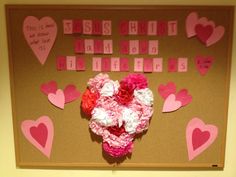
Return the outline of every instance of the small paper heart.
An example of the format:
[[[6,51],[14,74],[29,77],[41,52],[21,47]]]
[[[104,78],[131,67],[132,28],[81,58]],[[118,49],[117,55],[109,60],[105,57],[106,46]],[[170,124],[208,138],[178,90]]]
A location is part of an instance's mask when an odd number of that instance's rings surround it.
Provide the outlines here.
[[[48,94],[48,100],[55,106],[61,109],[64,109],[65,102],[65,98],[64,93],[61,89],[58,89],[55,94],[53,93]]]
[[[161,95],[163,99],[165,99],[171,94],[175,94],[176,92],[176,87],[175,83],[171,82],[170,82],[165,85],[161,84],[158,88],[158,91],[160,95]]]
[[[189,102],[190,104],[192,100],[192,96],[188,94],[188,90],[187,89],[183,89],[179,91],[176,95],[176,100],[181,102],[181,106],[185,106],[189,104]]]
[[[48,95],[50,93],[54,93],[55,94],[57,90],[57,83],[55,81],[51,81],[47,83],[43,83],[40,88],[41,91],[46,95]]]
[[[179,109],[181,106],[182,105],[181,102],[176,100],[176,96],[174,94],[170,94],[166,99],[164,103],[162,112],[171,112]]]
[[[65,99],[65,103],[68,103],[73,101],[79,98],[80,94],[80,93],[77,89],[76,91],[76,86],[74,85],[67,85],[65,89],[64,90]]]
[[[211,67],[212,65],[214,60],[213,57],[209,56],[196,56],[195,59],[195,64],[197,68],[197,69],[202,76],[206,75],[208,71]]]
[[[197,24],[195,27],[196,34],[198,39],[203,43],[206,44],[206,42],[209,38],[213,32],[213,27],[209,25],[205,26],[204,26],[201,24]]]

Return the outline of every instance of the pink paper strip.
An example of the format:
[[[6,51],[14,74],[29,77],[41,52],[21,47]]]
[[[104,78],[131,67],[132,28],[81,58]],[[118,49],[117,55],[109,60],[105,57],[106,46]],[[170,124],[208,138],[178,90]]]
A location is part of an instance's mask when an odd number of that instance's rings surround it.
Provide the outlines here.
[[[120,42],[120,53],[123,54],[129,54],[129,41],[127,40],[123,40],[121,41]]]
[[[129,35],[137,35],[138,33],[138,21],[129,21]]]
[[[112,57],[111,60],[111,71],[120,71],[120,58],[116,57]]]
[[[76,53],[84,53],[85,51],[84,39],[77,39],[75,40],[74,51]]]
[[[57,70],[60,71],[66,70],[67,66],[66,68],[66,57],[64,56],[58,56],[56,62],[57,60]]]
[[[76,20],[73,20],[73,33],[76,33],[81,34],[82,32],[82,20],[78,19],[74,19]]]
[[[178,58],[178,72],[187,72],[188,68],[188,59],[186,58]]]
[[[93,57],[93,58],[92,62],[93,60],[92,70],[95,71],[101,71],[101,57]]]
[[[164,36],[168,34],[168,25],[166,21],[158,21],[157,24],[157,35],[160,36]]]
[[[168,72],[177,72],[178,63],[176,58],[169,58],[168,63]]]
[[[109,58],[102,58],[101,69],[103,72],[107,72],[111,71],[111,59]]]
[[[177,29],[178,25],[177,21],[168,21],[168,34],[169,36],[173,36],[177,35],[177,31],[179,31]]]
[[[139,43],[139,54],[145,54],[143,55],[148,54],[148,48],[149,50],[148,46],[149,47],[148,45],[148,41],[146,40],[140,40]]]
[[[82,21],[83,25],[83,34],[87,35],[91,35],[92,33],[92,20],[84,20]]]
[[[85,39],[84,41],[85,49],[85,53],[88,54],[93,54],[94,52],[94,40],[92,39]]]
[[[137,40],[130,40],[129,43],[129,54],[133,55],[138,54],[139,54],[139,41]]]
[[[148,35],[156,35],[157,33],[157,21],[148,21]]]
[[[124,72],[129,71],[129,62],[128,58],[120,58],[120,71]]]
[[[147,21],[138,21],[138,35],[147,35],[147,30],[148,26]]]
[[[73,32],[73,21],[69,19],[65,19],[64,21],[63,19],[63,30],[64,34],[72,34]]]
[[[104,50],[103,45],[103,40],[97,39],[95,39],[94,42],[94,54],[103,54],[103,48]]]
[[[74,56],[67,56],[66,59],[67,70],[76,70],[76,57]]]
[[[103,40],[103,49],[104,47],[103,51],[104,49],[104,54],[112,54],[113,52],[113,41],[111,40]]]
[[[148,51],[149,55],[157,55],[158,53],[158,40],[149,40],[149,50]]]
[[[79,71],[84,71],[85,69],[85,59],[80,57],[77,57],[76,60],[76,70]]]
[[[128,35],[129,33],[129,22],[126,20],[124,20],[120,22],[119,27],[119,31],[120,35]]]
[[[93,20],[92,25],[92,34],[95,35],[102,35],[102,21],[100,20]]]
[[[153,72],[162,72],[163,70],[163,59],[161,58],[153,58]]]
[[[111,35],[112,33],[112,24],[111,20],[103,20],[102,23],[102,34],[105,35]]]
[[[153,70],[153,59],[149,58],[144,58],[144,72],[152,72]]]
[[[143,72],[143,58],[135,58],[134,61],[134,72]]]

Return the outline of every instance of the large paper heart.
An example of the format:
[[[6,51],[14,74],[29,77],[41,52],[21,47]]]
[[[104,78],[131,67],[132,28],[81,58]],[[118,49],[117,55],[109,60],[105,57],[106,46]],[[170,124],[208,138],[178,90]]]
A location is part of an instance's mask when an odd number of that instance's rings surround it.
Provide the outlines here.
[[[58,89],[55,94],[53,93],[48,94],[48,100],[55,106],[61,109],[64,109],[65,102],[65,98],[64,93],[61,89]]]
[[[40,88],[41,91],[46,95],[48,95],[50,93],[54,93],[55,94],[57,90],[57,83],[54,81],[50,81],[50,82],[42,84]]]
[[[39,20],[36,17],[32,16],[27,16],[24,21],[23,24],[23,32],[26,40],[28,44],[33,51],[40,63],[43,65],[47,59],[53,45],[55,41],[57,34],[57,26],[54,20],[50,17],[44,17]]]
[[[207,74],[208,71],[212,65],[214,60],[213,57],[209,56],[196,56],[195,59],[195,64],[197,68],[197,69],[202,76],[203,74],[203,76]]]
[[[54,130],[53,123],[49,117],[47,116],[40,116],[36,121],[32,120],[26,120],[21,123],[21,129],[24,135],[28,141],[32,144],[46,156],[49,158],[50,158],[51,151],[53,140],[54,134]]]
[[[197,24],[195,27],[196,35],[199,40],[203,43],[206,44],[206,41],[209,39],[213,32],[213,27],[209,25],[205,26],[201,25],[202,24]]]
[[[192,97],[189,93],[188,95],[188,90],[187,89],[183,89],[179,91],[176,95],[176,100],[181,102],[181,106],[185,106],[189,104],[190,102],[191,104],[192,98]]]
[[[165,99],[171,94],[175,94],[176,92],[176,87],[175,83],[171,82],[170,82],[165,85],[161,84],[158,88],[158,91],[160,95],[161,95],[163,99]]]
[[[68,103],[73,101],[77,99],[78,97],[79,99],[80,93],[77,89],[76,91],[76,86],[72,85],[67,85],[65,89],[64,88],[65,103]]]
[[[215,43],[219,41],[223,36],[225,32],[225,28],[222,26],[217,26],[214,30],[212,34],[208,39],[206,42],[206,46],[210,46]]]
[[[170,94],[166,99],[164,103],[162,112],[171,112],[177,110],[182,106],[181,102],[176,100],[176,96],[174,94]]]
[[[186,128],[186,138],[188,153],[189,160],[191,160],[193,159],[200,154],[210,146],[215,140],[218,134],[218,129],[216,126],[208,124],[209,125],[206,124],[200,119],[196,117],[189,121],[189,122]]]

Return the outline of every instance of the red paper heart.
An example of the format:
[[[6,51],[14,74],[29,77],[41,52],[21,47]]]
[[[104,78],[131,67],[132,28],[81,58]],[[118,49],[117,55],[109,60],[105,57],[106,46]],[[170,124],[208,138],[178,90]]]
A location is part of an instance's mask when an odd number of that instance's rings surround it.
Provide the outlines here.
[[[207,131],[202,131],[198,128],[194,129],[194,130],[192,134],[192,140],[193,150],[195,150],[200,147],[207,142],[210,137],[210,133]]]
[[[65,99],[65,103],[68,103],[73,101],[77,99],[78,97],[79,99],[80,93],[77,89],[76,91],[76,86],[72,85],[67,85],[65,89],[64,90]]]
[[[208,71],[213,63],[214,60],[213,57],[205,56],[207,57],[203,56],[197,56],[195,59],[195,63],[198,70],[201,75],[205,75]]]
[[[175,83],[171,82],[170,82],[165,85],[161,84],[158,88],[158,91],[162,98],[165,99],[171,94],[175,94],[176,90],[176,86]]]
[[[212,34],[213,32],[213,27],[209,25],[204,26],[201,24],[197,24],[195,27],[195,31],[198,39],[205,44],[206,44],[206,42]]]
[[[45,147],[47,141],[48,135],[48,131],[46,126],[44,125],[46,124],[40,123],[37,127],[35,126],[30,128],[30,133],[33,138],[43,147]]]
[[[50,93],[54,93],[55,94],[57,90],[57,83],[54,81],[50,81],[50,82],[42,84],[40,88],[41,91],[46,95],[48,95]]]
[[[176,95],[176,100],[181,102],[182,106],[186,106],[188,104],[192,101],[192,96],[188,94],[188,90],[187,89],[183,89],[179,91]]]

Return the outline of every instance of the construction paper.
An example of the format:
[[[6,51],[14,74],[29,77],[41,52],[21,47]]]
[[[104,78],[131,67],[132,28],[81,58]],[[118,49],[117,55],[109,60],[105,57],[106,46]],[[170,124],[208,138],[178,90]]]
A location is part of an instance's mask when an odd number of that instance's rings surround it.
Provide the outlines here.
[[[178,66],[178,62],[176,58],[169,58],[168,63],[168,72],[177,72]]]
[[[67,70],[76,70],[76,57],[74,56],[67,56],[66,59]]]
[[[103,20],[102,23],[102,34],[105,35],[111,35],[112,33],[112,24],[111,20]]]
[[[153,72],[162,72],[163,70],[163,65],[162,62],[163,64],[163,59],[161,58],[153,58]]]
[[[66,57],[64,56],[58,56],[56,60],[57,70],[60,71],[66,70],[67,66],[66,65]]]
[[[205,124],[200,118],[196,117],[192,118],[187,125],[186,130],[186,138],[188,154],[189,161],[193,160],[195,158],[206,150],[216,139],[218,135],[218,128],[214,125],[209,124]]]
[[[134,61],[134,71],[137,72],[143,72],[143,58],[135,58]]]
[[[206,46],[208,47],[219,41],[224,35],[225,31],[225,28],[222,26],[218,26],[216,27],[215,27],[213,32],[211,36],[210,36],[206,42]]]
[[[103,40],[103,46],[104,54],[112,54],[113,52],[113,41],[111,40]]]
[[[138,21],[129,21],[129,35],[137,35],[138,33]]]
[[[127,40],[121,40],[120,43],[120,53],[123,54],[129,54],[129,41]]]
[[[24,120],[21,124],[21,130],[26,139],[34,146],[40,151],[47,157],[50,158],[52,145],[53,141],[54,133],[54,128],[52,120],[47,116],[42,116],[35,120]]]
[[[181,106],[181,102],[176,100],[176,96],[173,94],[171,94],[165,99],[162,111],[162,112],[166,113],[164,112],[172,112],[179,109]]]
[[[107,72],[111,71],[111,59],[109,58],[102,58],[101,69],[102,71]]]
[[[181,102],[181,106],[185,106],[192,102],[192,97],[189,93],[188,95],[188,90],[187,89],[183,89],[179,91],[176,95],[176,100]]]
[[[120,71],[125,72],[125,71],[128,72],[129,70],[129,62],[128,58],[120,58]]]
[[[196,24],[195,29],[197,38],[203,43],[205,44],[206,42],[212,34],[213,32],[213,27],[209,25],[205,26],[204,26],[201,24]]]
[[[160,36],[164,36],[168,34],[168,23],[165,21],[158,21],[157,24],[157,35]]]
[[[93,57],[93,61],[92,68],[93,71],[101,71],[101,57]]]
[[[187,72],[188,68],[188,59],[186,58],[178,58],[178,72]]]
[[[40,19],[40,20],[33,16],[28,16],[24,19],[23,26],[23,30],[24,36],[29,46],[30,47],[40,63],[41,63],[43,66],[46,61],[54,43],[57,35],[57,25],[55,21],[50,17],[44,17]]]
[[[102,35],[102,21],[100,20],[93,20],[92,25],[92,34],[95,35]]]
[[[65,103],[68,103],[74,101],[79,98],[79,97],[81,93],[77,90],[75,85],[69,84],[71,85],[67,85],[64,90],[63,93],[64,91]]]
[[[214,58],[210,56],[196,56],[195,59],[195,64],[198,71],[202,76],[205,76],[210,68],[211,68],[212,64],[213,64]]]
[[[148,26],[147,21],[138,21],[138,35],[147,35],[147,30]]]
[[[139,40],[130,40],[129,43],[129,54],[133,55],[138,54],[139,54]]]
[[[151,55],[157,55],[158,53],[158,40],[149,40],[148,49],[148,54]]]
[[[192,37],[196,35],[195,28],[195,27],[198,22],[198,14],[195,12],[191,12],[186,19],[186,30],[187,36],[188,38]]]
[[[73,34],[73,21],[69,19],[64,19],[63,22],[63,30],[64,34]]]
[[[64,93],[61,89],[59,89],[55,92],[57,93],[50,93],[48,94],[48,98],[49,102],[53,104],[55,106],[61,109],[64,109],[65,102],[65,98]]]
[[[86,67],[85,69],[85,59],[80,57],[77,57],[76,60],[76,70],[79,71],[85,71]]]
[[[148,33],[147,31],[148,35],[153,35],[151,36],[156,35],[157,35],[157,21],[148,21]]]
[[[120,22],[119,27],[119,31],[120,35],[128,35],[129,33],[129,24],[128,20],[124,20]]]
[[[112,57],[111,60],[111,71],[120,71],[120,58],[116,57]]]
[[[139,43],[139,54],[142,54],[140,55],[144,54],[143,55],[148,54],[149,46],[148,45],[148,41],[146,40],[140,40]]]
[[[177,29],[178,26],[177,21],[168,21],[168,36],[173,36],[177,35],[178,31],[178,27]]]
[[[75,40],[74,51],[76,53],[84,53],[85,51],[85,43],[84,39],[77,39]]]
[[[103,44],[103,40],[97,39],[95,39],[94,42],[94,54],[103,54],[103,47],[104,49]]]
[[[93,54],[94,52],[94,40],[92,39],[86,39],[84,40],[85,52],[87,54]]]
[[[47,83],[45,83],[41,84],[40,88],[41,92],[42,92],[46,95],[48,95],[50,93],[54,93],[55,94],[57,90],[57,85],[56,81],[52,81],[54,80],[50,81]]]
[[[153,70],[153,59],[151,58],[144,58],[144,72],[152,72]]]
[[[169,95],[177,93],[176,92],[176,87],[175,83],[171,82],[169,82],[165,85],[162,84],[158,87],[158,91],[160,95],[163,99],[166,99]]]
[[[82,26],[82,20],[78,19],[74,19],[76,20],[73,20],[73,33],[82,34],[83,31],[81,30],[83,29]]]
[[[92,33],[92,20],[84,20],[82,21],[83,27],[83,34],[87,35],[91,35]]]

